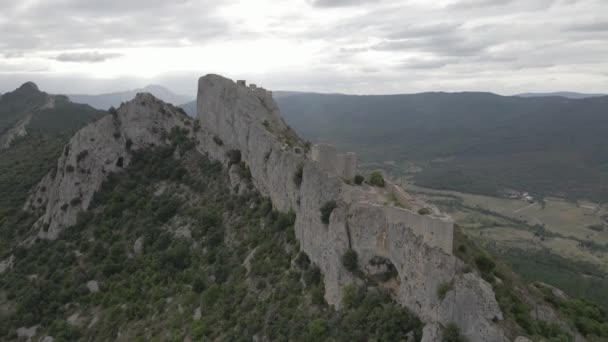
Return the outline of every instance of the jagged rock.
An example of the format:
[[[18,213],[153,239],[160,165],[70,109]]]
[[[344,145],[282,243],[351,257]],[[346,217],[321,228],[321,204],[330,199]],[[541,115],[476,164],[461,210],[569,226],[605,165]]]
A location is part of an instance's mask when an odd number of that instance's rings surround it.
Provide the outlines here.
[[[530,311],[530,315],[533,319],[542,321],[547,322],[555,322],[559,321],[559,319],[554,309],[546,305],[536,305],[535,308]]]
[[[140,254],[143,252],[144,244],[144,238],[145,237],[141,236],[134,242],[133,249],[134,253],[136,254]]]
[[[202,316],[201,308],[199,307],[197,307],[194,312],[193,316],[193,320],[196,321],[200,320]]]
[[[235,150],[239,151],[239,159],[250,169],[251,181],[260,193],[269,197],[277,210],[296,212],[295,232],[301,247],[324,273],[326,301],[339,307],[344,286],[363,282],[343,266],[342,257],[349,248],[357,252],[360,265],[368,265],[379,258],[394,267],[397,273],[389,285],[397,301],[414,312],[426,323],[427,341],[432,341],[440,326],[455,323],[470,341],[506,341],[503,332],[494,322],[504,319],[490,285],[474,273],[460,274],[462,262],[452,255],[453,222],[449,217],[436,214],[421,215],[407,209],[383,205],[364,187],[352,186],[344,182],[342,175],[322,167],[306,153],[296,153],[295,147],[303,148],[305,144],[283,121],[270,93],[261,88],[247,88],[215,74],[200,78],[197,105],[201,128],[197,135],[197,149],[233,169],[230,179],[240,187],[242,181],[235,169]],[[26,209],[43,211],[36,225],[42,238],[55,239],[63,228],[76,222],[76,215],[89,207],[91,199],[108,175],[127,166],[131,159],[130,151],[169,143],[165,135],[174,127],[186,128],[189,118],[148,94],[139,94],[135,99],[122,106],[115,115],[107,116],[82,129],[71,139],[58,163],[56,174],[51,172],[43,179],[26,204]],[[329,201],[335,201],[337,206],[330,214],[328,223],[322,222],[320,208]],[[437,287],[446,282],[454,284],[443,300],[437,296]],[[93,292],[99,290],[97,283],[91,280],[86,286]],[[295,172],[301,173],[301,182],[294,181]],[[372,268],[367,276],[378,275]],[[38,198],[42,199],[42,204],[36,204]]]
[[[429,323],[431,324],[426,324],[423,329],[423,333],[422,337],[421,342],[439,342],[443,341],[441,327],[436,323]]]
[[[239,150],[243,161],[249,166],[254,184],[261,193],[270,197],[274,206],[281,211],[294,210],[297,214],[295,229],[301,247],[324,273],[326,300],[331,304],[340,305],[343,287],[348,284],[357,283],[358,279],[342,265],[341,257],[350,247],[357,252],[360,264],[366,265],[374,258],[380,257],[390,261],[398,273],[396,300],[420,316],[425,322],[446,324],[455,323],[470,341],[506,341],[503,332],[493,321],[503,317],[490,285],[474,273],[461,275],[456,272],[463,264],[452,255],[453,222],[449,217],[431,214],[423,216],[406,209],[386,206],[374,200],[364,189],[346,184],[340,175],[304,154],[284,146],[302,144],[301,140],[292,136],[290,130],[281,117],[274,102],[267,92],[249,88],[217,75],[208,75],[200,78],[197,102],[198,116],[202,127],[198,147],[204,152],[228,165],[227,151]],[[329,224],[323,224],[320,215],[320,207],[333,199],[338,205],[330,215]],[[451,282],[455,285],[443,301],[437,297],[437,287],[444,282]],[[294,174],[300,167],[303,171],[301,184],[294,183]]]
[[[528,338],[523,336],[519,336],[513,341],[516,342],[531,342],[533,341]]]
[[[13,269],[12,268],[14,264],[14,259],[15,259],[14,255],[10,255],[8,258],[0,262],[0,274],[2,274],[11,269]]]
[[[16,332],[18,337],[27,338],[27,341],[31,341],[32,337],[35,336],[38,328],[38,325],[36,325],[28,328],[26,327],[22,327],[18,328]]]
[[[129,165],[131,158],[131,152],[152,146],[161,146],[169,143],[167,136],[173,127],[186,128],[191,119],[170,105],[166,104],[149,94],[142,93],[119,108],[114,115],[107,115],[79,130],[64,148],[64,152],[58,161],[56,169],[48,173],[38,185],[26,203],[24,209],[43,212],[35,224],[39,238],[56,239],[62,229],[76,223],[77,214],[88,208],[95,193],[110,173],[118,172]]]
[[[100,291],[98,282],[94,280],[91,280],[86,283],[86,285],[87,287],[91,293],[96,293]]]

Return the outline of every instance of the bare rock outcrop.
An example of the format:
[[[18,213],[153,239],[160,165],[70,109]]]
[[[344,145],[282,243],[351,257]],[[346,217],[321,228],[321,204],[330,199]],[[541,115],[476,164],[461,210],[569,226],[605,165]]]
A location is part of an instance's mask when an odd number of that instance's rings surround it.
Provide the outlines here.
[[[456,324],[470,341],[509,341],[495,322],[502,320],[503,316],[490,285],[476,274],[459,272],[463,265],[452,253],[453,221],[445,215],[420,215],[410,210],[379,203],[363,188],[346,184],[340,167],[328,168],[328,160],[321,163],[309,153],[296,153],[300,150],[306,151],[305,145],[283,121],[270,93],[260,88],[247,87],[244,82],[237,83],[217,75],[208,75],[200,78],[197,102],[198,117],[202,128],[198,147],[211,156],[228,164],[230,151],[238,150],[242,160],[249,166],[253,182],[259,191],[270,198],[277,209],[284,211],[292,210],[297,213],[295,231],[301,247],[324,273],[327,302],[340,306],[343,286],[361,281],[342,265],[342,257],[347,250],[352,249],[357,252],[360,268],[364,270],[376,269],[367,265],[380,261],[397,272],[394,277],[382,285],[392,291],[396,300],[420,316],[422,320],[433,325],[425,331],[437,333],[437,325]],[[322,222],[320,208],[329,201],[335,201],[336,205],[327,224]],[[438,287],[446,282],[452,286],[443,299],[438,296]],[[301,182],[294,181],[295,172],[301,172]],[[426,335],[428,342],[440,338]]]
[[[95,193],[111,173],[118,172],[129,165],[132,157],[132,152],[152,146],[160,146],[169,143],[167,136],[174,127],[186,128],[191,125],[191,119],[171,105],[166,104],[149,94],[141,93],[118,109],[115,113],[103,117],[79,130],[64,148],[63,154],[59,159],[56,168],[47,174],[37,186],[27,200],[24,208],[41,214],[35,225],[39,238],[56,239],[62,229],[76,223],[78,213],[88,208]]]

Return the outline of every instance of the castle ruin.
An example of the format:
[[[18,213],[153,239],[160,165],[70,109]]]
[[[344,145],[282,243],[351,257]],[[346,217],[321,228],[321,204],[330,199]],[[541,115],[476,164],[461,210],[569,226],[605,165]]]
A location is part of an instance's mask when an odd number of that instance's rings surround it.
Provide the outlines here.
[[[311,154],[311,158],[319,164],[320,168],[326,171],[337,175],[347,180],[351,180],[355,178],[357,167],[357,158],[355,152],[337,153],[335,146],[327,144],[316,144],[312,146]]]

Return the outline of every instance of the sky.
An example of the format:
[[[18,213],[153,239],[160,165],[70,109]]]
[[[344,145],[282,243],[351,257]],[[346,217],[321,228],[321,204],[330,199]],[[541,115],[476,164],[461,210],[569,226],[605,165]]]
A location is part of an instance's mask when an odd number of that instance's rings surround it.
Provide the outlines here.
[[[10,91],[26,81],[34,81],[45,91],[55,93],[98,93],[131,89],[151,84],[160,84],[178,93],[195,96],[197,78],[211,72],[235,79],[245,79],[269,89],[364,94],[411,93],[427,91],[489,91],[507,95],[524,92],[572,91],[608,94],[608,0],[236,0],[0,0],[0,92]]]

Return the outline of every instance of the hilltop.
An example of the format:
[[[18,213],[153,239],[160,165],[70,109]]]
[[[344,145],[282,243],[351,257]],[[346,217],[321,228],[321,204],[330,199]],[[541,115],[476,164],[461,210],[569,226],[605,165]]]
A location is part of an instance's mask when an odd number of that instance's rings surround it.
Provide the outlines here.
[[[606,335],[605,313],[593,304],[570,299],[558,290],[542,284],[527,284],[462,235],[450,217],[377,173],[367,174],[358,168],[356,153],[339,153],[332,145],[311,144],[299,137],[284,121],[270,91],[216,75],[200,77],[195,120],[182,110],[144,93],[76,132],[65,145],[53,168],[32,188],[21,210],[12,213],[13,221],[2,228],[13,242],[2,247],[0,286],[0,333],[9,340],[20,338],[79,340],[189,339],[230,340],[307,340],[526,341],[525,337],[598,341]]]

